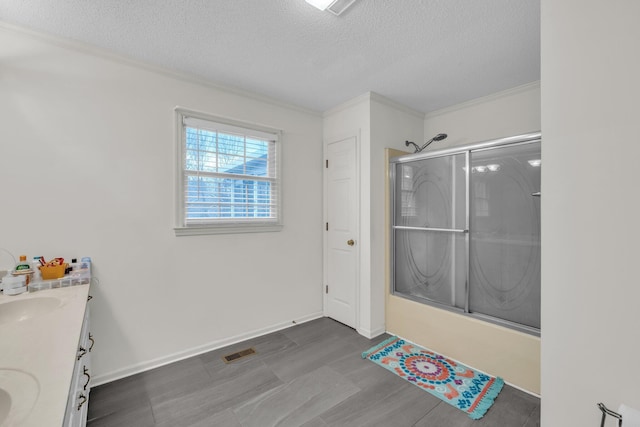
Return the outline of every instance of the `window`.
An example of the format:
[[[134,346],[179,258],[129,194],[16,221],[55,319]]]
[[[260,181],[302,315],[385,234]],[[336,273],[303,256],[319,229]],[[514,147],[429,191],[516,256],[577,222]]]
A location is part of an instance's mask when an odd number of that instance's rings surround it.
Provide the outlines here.
[[[178,205],[176,235],[184,235],[264,231],[276,231],[281,229],[279,160],[279,131],[266,128],[213,117],[176,108],[178,130],[179,163],[177,182]]]

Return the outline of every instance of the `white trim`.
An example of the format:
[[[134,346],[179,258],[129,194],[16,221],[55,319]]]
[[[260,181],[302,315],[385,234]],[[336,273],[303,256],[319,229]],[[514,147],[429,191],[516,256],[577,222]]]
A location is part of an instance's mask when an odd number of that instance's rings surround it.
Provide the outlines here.
[[[361,325],[361,314],[362,310],[361,306],[362,284],[361,274],[362,266],[362,246],[360,243],[362,240],[363,230],[361,230],[363,211],[361,178],[362,170],[362,152],[361,129],[359,129],[356,137],[356,191],[358,203],[355,228],[357,231],[356,242],[359,242],[356,246],[356,261],[357,265],[356,272],[356,317],[355,330],[359,329]],[[371,116],[369,111],[369,122]],[[370,180],[370,176],[365,179]],[[371,161],[367,158],[367,162]],[[366,286],[370,286],[369,282]]]
[[[174,164],[174,231],[176,237],[187,236],[259,232],[276,232],[282,230],[283,226],[282,189],[283,184],[282,169],[283,131],[257,123],[241,121],[222,116],[215,115],[182,107],[174,107],[175,138],[176,156]],[[183,166],[185,161],[184,154],[185,139],[184,127],[191,123],[196,125],[201,124],[208,126],[210,122],[250,135],[254,133],[265,136],[267,140],[275,141],[275,176],[270,178],[276,182],[276,219],[261,221],[257,219],[237,220],[232,219],[218,223],[207,223],[185,226],[184,197],[184,175]],[[244,132],[245,128],[249,132]]]
[[[368,102],[368,106],[373,101],[414,116],[422,120],[425,120],[425,113],[411,108],[388,98],[375,92],[370,91],[342,103],[322,113],[324,118],[328,117],[363,103]]]
[[[326,229],[326,225],[328,221],[328,211],[327,170],[325,166],[327,160],[328,162],[328,143],[326,138],[323,142],[323,157],[322,162],[323,178],[323,208],[322,241],[323,246],[322,251],[322,289],[321,289],[323,300],[323,315],[327,318],[327,299],[326,286],[328,286],[328,233]]]
[[[526,393],[539,399],[541,398],[541,395],[525,389],[517,385],[511,383],[503,379],[505,384],[506,384],[525,393]]]
[[[221,225],[205,226],[176,227],[174,230],[176,237],[187,236],[222,234],[250,233],[271,232],[277,232],[283,230],[283,225],[267,225],[253,224],[240,227],[235,225],[227,224],[219,224]]]
[[[16,32],[63,48],[73,50],[105,59],[182,81],[188,83],[196,84],[228,93],[244,97],[294,111],[308,114],[317,117],[322,117],[321,112],[276,99],[265,95],[249,91],[236,87],[221,84],[184,72],[172,70],[168,68],[152,64],[85,43],[29,29],[0,20],[0,29]]]
[[[92,387],[97,386],[162,366],[195,356],[257,337],[281,330],[303,323],[323,317],[323,312],[316,312],[296,319],[291,322],[283,322],[267,327],[258,329],[245,333],[218,340],[199,346],[151,360],[133,365],[104,374],[92,377]]]
[[[178,111],[179,107],[175,107],[173,112],[174,116],[174,150],[175,150],[173,183],[174,187],[174,208],[173,227],[179,227],[183,226],[183,212],[184,208],[183,191],[182,189],[184,184],[183,177],[183,165],[185,161],[183,154],[184,151],[182,147],[184,143],[183,138],[183,126],[181,118],[182,116]]]
[[[425,113],[411,108],[400,103],[394,101],[375,92],[370,92],[370,100],[374,101],[387,106],[396,110],[412,115],[417,118],[424,120],[425,118]]]
[[[435,117],[471,107],[477,105],[496,100],[532,90],[540,88],[540,81],[537,81],[529,83],[481,97],[448,107],[430,112],[425,114],[425,120],[427,120]]]
[[[370,96],[371,92],[367,92],[355,98],[353,98],[326,111],[322,115],[324,119],[330,116],[341,112],[342,111],[363,103],[370,100]]]
[[[372,339],[386,333],[386,330],[384,326],[383,326],[372,330],[371,330],[363,328],[358,328],[357,331],[359,334],[369,339]]]

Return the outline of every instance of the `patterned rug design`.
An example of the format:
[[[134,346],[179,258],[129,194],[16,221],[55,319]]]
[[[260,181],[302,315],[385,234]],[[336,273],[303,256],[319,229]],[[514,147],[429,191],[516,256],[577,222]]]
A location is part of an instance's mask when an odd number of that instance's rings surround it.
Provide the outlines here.
[[[457,408],[465,412],[473,419],[481,419],[491,406],[501,390],[504,383],[502,378],[490,376],[476,371],[466,366],[451,360],[394,336],[363,353],[362,356],[398,375],[408,381]]]

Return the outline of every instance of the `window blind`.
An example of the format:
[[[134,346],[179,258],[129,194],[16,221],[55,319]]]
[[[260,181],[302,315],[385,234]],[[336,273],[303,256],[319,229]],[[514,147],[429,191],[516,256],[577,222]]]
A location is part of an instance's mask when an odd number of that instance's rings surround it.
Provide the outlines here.
[[[247,128],[190,117],[183,117],[183,150],[182,187],[185,226],[216,224],[240,224],[279,223],[279,182],[277,163],[278,135],[257,129]]]

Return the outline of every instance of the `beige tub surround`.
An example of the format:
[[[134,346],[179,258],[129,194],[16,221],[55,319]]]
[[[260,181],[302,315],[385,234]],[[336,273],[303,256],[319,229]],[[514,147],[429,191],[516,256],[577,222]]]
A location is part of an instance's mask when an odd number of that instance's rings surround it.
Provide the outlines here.
[[[89,284],[70,287],[46,290],[14,296],[0,295],[0,425],[17,425],[24,427],[61,426],[64,420],[83,321],[87,303]]]
[[[387,329],[389,333],[402,337],[443,355],[461,362],[473,368],[504,379],[509,384],[535,394],[540,395],[540,338],[521,332],[452,312],[416,302],[389,294],[387,301]]]

